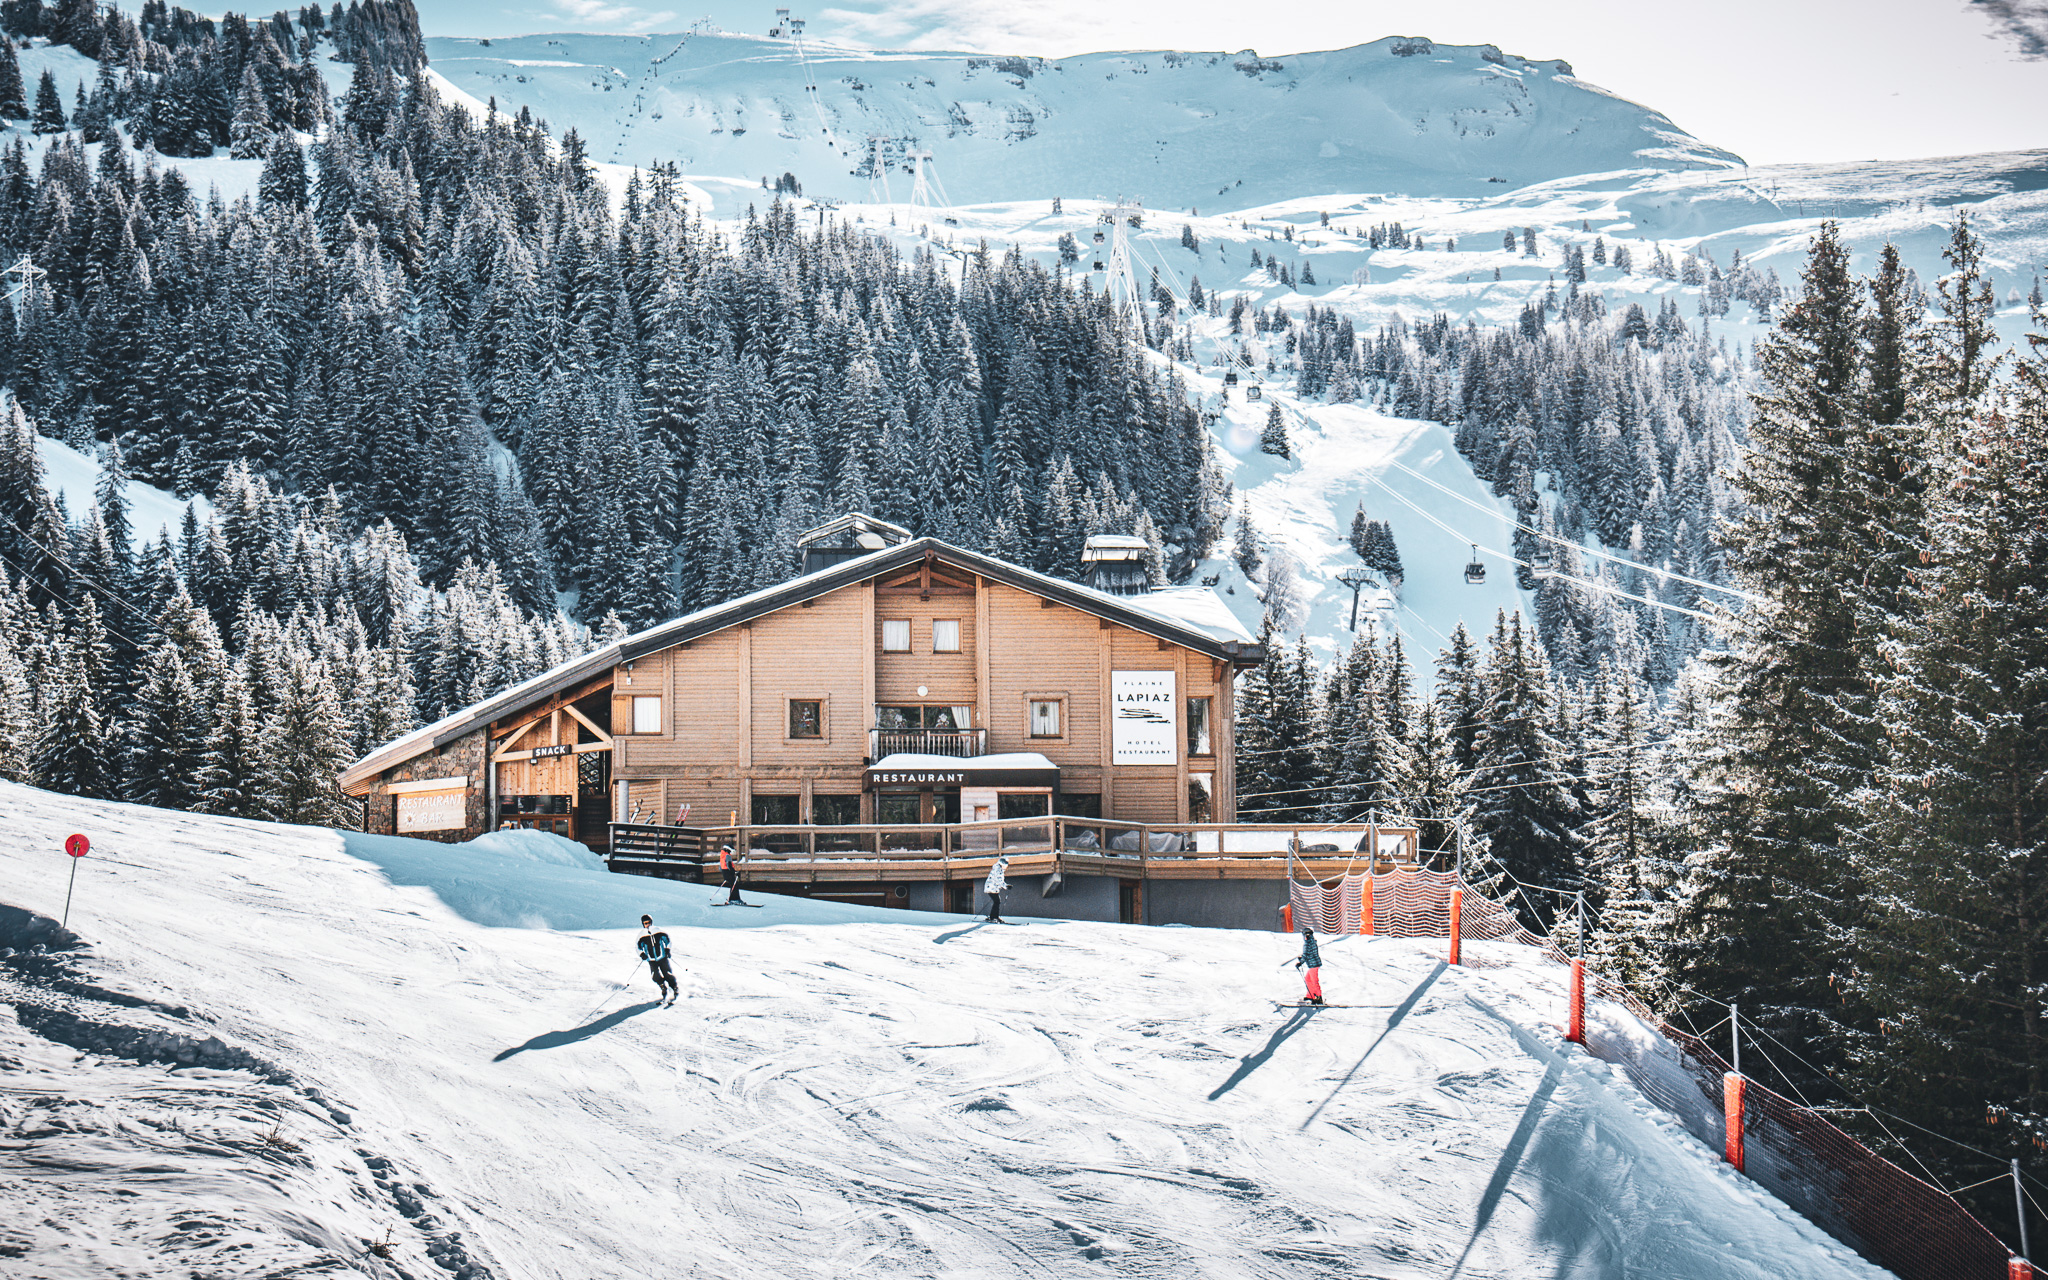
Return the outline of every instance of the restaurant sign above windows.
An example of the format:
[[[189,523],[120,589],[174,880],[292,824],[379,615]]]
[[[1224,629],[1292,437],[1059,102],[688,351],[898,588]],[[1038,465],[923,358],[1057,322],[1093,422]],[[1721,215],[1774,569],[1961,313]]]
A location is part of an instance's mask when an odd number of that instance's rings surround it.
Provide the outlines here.
[[[1176,764],[1178,757],[1176,726],[1177,701],[1175,671],[1112,671],[1112,762],[1116,764]]]

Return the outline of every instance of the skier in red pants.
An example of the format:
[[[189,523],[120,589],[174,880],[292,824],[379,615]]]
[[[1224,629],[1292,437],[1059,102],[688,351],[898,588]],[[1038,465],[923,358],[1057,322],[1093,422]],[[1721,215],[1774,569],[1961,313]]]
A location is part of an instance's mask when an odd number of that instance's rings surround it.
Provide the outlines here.
[[[1306,988],[1305,1004],[1322,1005],[1324,1001],[1319,976],[1320,956],[1313,930],[1307,926],[1303,926],[1301,932],[1303,939],[1302,955],[1295,961],[1296,967],[1304,972]]]

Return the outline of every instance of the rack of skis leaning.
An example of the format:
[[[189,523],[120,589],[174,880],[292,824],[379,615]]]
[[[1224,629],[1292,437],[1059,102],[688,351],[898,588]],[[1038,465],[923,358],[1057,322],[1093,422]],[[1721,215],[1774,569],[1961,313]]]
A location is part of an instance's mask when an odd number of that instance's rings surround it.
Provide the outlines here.
[[[1947,1193],[1872,1152],[1821,1115],[1745,1077],[1699,1037],[1670,1025],[1625,986],[1568,954],[1555,939],[1525,929],[1511,906],[1474,888],[1453,871],[1397,869],[1354,871],[1330,881],[1303,880],[1292,874],[1284,927],[1326,933],[1444,941],[1447,963],[1482,966],[1506,959],[1489,945],[1468,956],[1465,943],[1527,946],[1569,971],[1565,1034],[1595,1058],[1619,1065],[1641,1092],[1737,1169],[1859,1254],[1905,1280],[2024,1280],[2035,1272]]]

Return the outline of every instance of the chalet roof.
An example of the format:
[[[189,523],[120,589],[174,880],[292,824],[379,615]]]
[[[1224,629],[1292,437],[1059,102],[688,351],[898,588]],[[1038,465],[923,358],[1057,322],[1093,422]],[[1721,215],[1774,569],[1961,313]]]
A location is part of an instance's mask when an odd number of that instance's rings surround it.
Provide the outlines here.
[[[1234,665],[1252,665],[1262,660],[1263,650],[1217,595],[1206,587],[1172,589],[1119,597],[926,537],[821,569],[658,625],[571,660],[503,692],[376,748],[340,774],[342,789],[359,795],[377,774],[471,732],[526,705],[592,679],[620,663],[652,654],[877,576],[921,563],[927,556]]]

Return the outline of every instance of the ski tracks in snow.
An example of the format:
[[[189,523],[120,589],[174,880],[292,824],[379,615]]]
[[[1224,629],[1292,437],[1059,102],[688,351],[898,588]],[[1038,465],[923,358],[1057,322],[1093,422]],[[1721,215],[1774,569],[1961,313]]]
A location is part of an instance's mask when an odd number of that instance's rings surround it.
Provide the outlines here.
[[[955,936],[958,922],[771,899],[742,926],[701,908],[714,889],[523,865],[430,847],[444,878],[396,885],[325,831],[212,821],[1,787],[0,881],[18,904],[51,914],[61,905],[62,836],[87,825],[108,855],[156,868],[94,875],[72,922],[92,938],[100,985],[164,1008],[74,1008],[85,1021],[183,1026],[242,1059],[174,1070],[100,1052],[81,1059],[32,1029],[35,1001],[10,991],[0,1101],[8,1138],[55,1162],[38,1168],[0,1142],[0,1200],[9,1220],[76,1220],[94,1256],[133,1276],[205,1274],[232,1244],[264,1264],[222,1272],[257,1275],[345,1253],[393,1228],[408,1273],[532,1278],[946,1277],[950,1280],[1099,1276],[1256,1278],[1689,1275],[1697,1280],[1847,1280],[1872,1274],[1734,1175],[1597,1064],[1557,1042],[1560,975],[1503,953],[1496,968],[1445,970],[1424,945],[1332,939],[1324,980],[1342,1007],[1311,1012],[1292,1032],[1267,1001],[1293,989],[1273,963],[1292,941],[1266,934],[1043,921]],[[627,925],[651,909],[674,938],[684,998],[664,1009],[631,952],[635,931],[498,926],[569,910]],[[116,1118],[63,1131],[39,1113],[95,1115],[94,1091],[127,1096],[143,1084],[205,1100],[152,1128]],[[258,1123],[278,1115],[317,1171],[290,1172],[252,1144]],[[41,1229],[0,1239],[0,1251],[58,1248]],[[39,1079],[16,1080],[31,1047],[46,1055]],[[104,1212],[70,1205],[90,1185]],[[85,1148],[103,1163],[72,1174]],[[49,1106],[17,1083],[55,1090]],[[185,1202],[212,1216],[170,1217]]]

